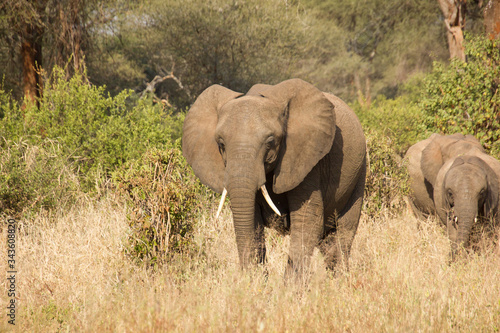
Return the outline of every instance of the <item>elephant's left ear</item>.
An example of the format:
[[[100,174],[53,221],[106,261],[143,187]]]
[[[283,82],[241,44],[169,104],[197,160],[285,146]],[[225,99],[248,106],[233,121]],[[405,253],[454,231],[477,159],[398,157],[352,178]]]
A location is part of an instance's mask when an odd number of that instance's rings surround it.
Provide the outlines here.
[[[331,149],[336,130],[334,106],[323,93],[312,85],[300,79],[291,79],[264,90],[261,94],[281,105],[287,114],[286,137],[278,164],[275,169],[273,189],[275,193],[282,193],[290,190],[298,186],[312,169]]]
[[[491,214],[498,210],[499,196],[499,186],[497,174],[493,170],[488,164],[489,163],[484,162],[487,176],[488,188],[488,194],[486,202],[486,214]]]

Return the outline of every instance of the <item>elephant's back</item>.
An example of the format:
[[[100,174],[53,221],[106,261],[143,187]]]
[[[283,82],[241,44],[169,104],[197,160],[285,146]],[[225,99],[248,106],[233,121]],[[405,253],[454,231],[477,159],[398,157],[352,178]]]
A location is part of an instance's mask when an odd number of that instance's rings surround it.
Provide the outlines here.
[[[426,183],[421,167],[422,152],[432,140],[433,136],[429,138],[418,142],[410,147],[407,151],[403,159],[408,171],[410,192],[410,196],[413,203],[417,209],[424,213],[431,213],[435,212],[433,198],[433,189],[430,183]]]
[[[331,150],[320,163],[322,171],[322,178],[326,181],[322,184],[325,197],[335,199],[330,202],[325,202],[325,213],[328,214],[334,211],[341,211],[349,199],[356,185],[365,171],[366,167],[366,140],[359,120],[354,112],[339,98],[333,95],[325,93],[326,96],[334,106],[334,110],[336,118],[336,131],[334,140]]]

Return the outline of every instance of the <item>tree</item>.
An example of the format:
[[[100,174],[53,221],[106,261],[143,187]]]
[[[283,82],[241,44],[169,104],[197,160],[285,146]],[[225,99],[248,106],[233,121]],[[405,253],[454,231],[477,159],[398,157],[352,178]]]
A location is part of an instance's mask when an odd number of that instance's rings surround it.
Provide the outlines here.
[[[160,99],[178,106],[188,106],[198,94],[212,84],[220,84],[237,91],[246,91],[256,82],[276,83],[291,76],[308,42],[305,37],[307,28],[301,21],[300,13],[280,0],[260,0],[238,1],[215,0],[211,1],[197,0],[150,0],[136,6],[126,5],[115,14],[115,19],[110,21],[106,29],[107,34],[98,33],[99,52],[89,56],[89,76],[92,81],[107,85],[114,92],[118,92],[125,85],[140,92],[151,90]]]
[[[43,87],[43,71],[51,69],[55,65],[65,68],[68,76],[74,73],[83,71],[84,65],[84,55],[88,40],[87,35],[89,13],[98,13],[93,7],[99,0],[5,0],[0,7],[0,40],[6,44],[9,49],[18,51],[8,52],[10,58],[9,63],[15,63],[14,69],[8,68],[0,69],[0,74],[16,76],[17,65],[22,78],[22,91],[27,100],[36,101],[41,96]]]
[[[41,96],[42,86],[41,68],[42,64],[42,41],[44,30],[44,26],[40,14],[46,6],[46,1],[42,0],[34,1],[21,1],[7,0],[0,8],[0,12],[3,18],[4,25],[2,30],[9,33],[2,34],[6,42],[12,47],[18,48],[18,52],[20,60],[22,76],[22,90],[25,97],[34,102]]]
[[[314,20],[310,21],[309,36],[314,38],[310,43],[311,47],[306,53],[310,56],[303,62],[303,71],[311,80],[320,84],[320,88],[326,91],[332,91],[348,100],[357,98],[360,104],[368,106],[372,98],[378,94],[394,97],[398,92],[398,88],[410,75],[430,69],[433,61],[446,59],[447,53],[441,42],[444,36],[439,24],[439,8],[436,2],[425,0],[402,1],[398,0],[302,0],[308,11],[314,15]]]
[[[466,0],[438,0],[438,2],[444,17],[444,21],[447,31],[447,38],[450,56],[450,58],[457,58],[465,62],[465,53],[463,43],[463,31],[465,24]]]
[[[500,2],[497,0],[487,0],[484,9],[484,24],[488,37],[492,39],[496,39],[500,37]]]

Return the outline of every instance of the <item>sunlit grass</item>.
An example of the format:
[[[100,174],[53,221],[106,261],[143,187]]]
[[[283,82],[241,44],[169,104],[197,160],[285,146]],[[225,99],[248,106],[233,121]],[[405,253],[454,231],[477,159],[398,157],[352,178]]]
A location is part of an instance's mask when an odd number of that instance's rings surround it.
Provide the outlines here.
[[[72,210],[50,217],[40,215],[29,221],[21,221],[18,244],[18,286],[20,307],[18,312],[16,330],[38,332],[71,331],[96,332],[213,331],[301,332],[336,331],[454,332],[458,331],[491,332],[500,330],[500,255],[493,250],[485,250],[448,265],[449,242],[435,220],[419,221],[405,211],[395,217],[382,214],[372,220],[363,215],[352,251],[349,271],[339,271],[334,275],[324,269],[321,254],[315,253],[311,283],[306,289],[284,285],[282,276],[285,268],[289,239],[269,230],[267,234],[268,260],[266,277],[261,266],[243,273],[239,268],[230,211],[226,208],[221,219],[214,221],[212,212],[208,212],[199,219],[194,239],[196,252],[177,256],[166,266],[154,272],[136,264],[125,255],[128,230],[125,210],[111,201],[81,203]],[[3,315],[0,331],[11,329]],[[1,260],[1,266],[5,272],[5,260]],[[6,240],[5,229],[1,237]]]

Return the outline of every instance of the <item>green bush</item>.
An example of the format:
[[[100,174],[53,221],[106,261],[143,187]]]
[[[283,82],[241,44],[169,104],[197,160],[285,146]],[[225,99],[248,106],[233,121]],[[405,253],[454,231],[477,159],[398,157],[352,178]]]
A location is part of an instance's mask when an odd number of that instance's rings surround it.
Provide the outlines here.
[[[15,217],[19,217],[24,213],[66,207],[73,203],[80,192],[80,187],[74,164],[69,161],[62,153],[60,144],[55,140],[44,139],[37,145],[32,145],[22,140],[17,142],[5,141],[0,146],[0,212]]]
[[[196,217],[201,207],[201,197],[207,190],[200,183],[182,156],[179,141],[166,149],[152,149],[146,152],[140,159],[132,161],[121,167],[114,173],[113,178],[119,192],[124,195],[130,206],[129,222],[132,228],[131,243],[131,255],[150,265],[164,262],[170,252],[182,252],[189,249],[192,245],[192,234]]]
[[[189,105],[204,89],[213,84],[221,84],[236,91],[246,92],[254,83],[277,83],[290,77],[293,70],[303,58],[305,46],[309,41],[307,25],[302,18],[305,13],[280,0],[250,0],[246,1],[206,0],[152,0],[142,4],[134,11],[118,12],[116,18],[119,35],[107,34],[102,42],[102,48],[107,54],[90,63],[93,78],[97,77],[114,89],[120,83],[135,81],[131,86],[141,84],[146,76],[149,82],[157,75],[165,76],[171,68],[182,83],[182,88],[176,83],[165,82],[157,86],[155,92],[159,97],[168,95],[168,100],[178,105]],[[103,60],[107,66],[103,69]]]
[[[425,116],[418,104],[418,101],[422,85],[420,77],[416,77],[411,80],[402,88],[403,94],[393,99],[388,99],[381,94],[374,100],[369,108],[360,106],[358,103],[353,106],[355,112],[358,116],[365,131],[371,131],[371,136],[377,136],[379,141],[390,140],[394,151],[402,156],[410,146],[416,142],[426,138],[430,134],[424,125]]]
[[[474,37],[465,41],[466,63],[454,59],[449,66],[438,63],[434,64],[432,73],[428,75],[425,81],[425,89],[423,98],[420,104],[426,116],[426,124],[429,129],[447,134],[457,133],[471,134],[478,138],[485,148],[496,156],[500,156],[500,145],[499,141],[500,129],[500,94],[499,90],[500,82],[500,41],[488,39],[484,37]]]
[[[22,131],[23,125],[23,118],[24,116],[20,108],[16,102],[12,97],[11,94],[2,89],[0,85],[0,138],[4,138],[4,140],[0,140],[0,146],[5,147],[7,140],[19,140]]]
[[[430,135],[424,124],[424,115],[417,103],[422,87],[422,81],[421,77],[415,77],[407,83],[402,90],[403,94],[394,99],[390,99],[380,96],[374,101],[369,108],[362,107],[358,104],[353,107],[363,126],[367,142],[367,158],[368,170],[366,179],[364,211],[370,216],[375,216],[382,211],[393,213],[398,213],[405,205],[404,198],[408,193],[408,187],[407,183],[408,177],[403,161],[403,157],[409,147],[416,142],[426,138]]]
[[[370,216],[376,216],[382,211],[393,213],[399,213],[405,204],[404,198],[408,193],[408,177],[403,160],[396,148],[397,146],[393,140],[388,136],[382,135],[372,130],[366,130],[365,134],[367,141],[367,163],[368,169],[366,178],[364,208],[364,212]]]
[[[98,87],[88,84],[84,75],[76,74],[70,79],[66,78],[63,70],[56,68],[50,80],[45,85],[39,108],[32,104],[26,104],[24,110],[12,103],[7,103],[0,93],[0,108],[4,116],[0,119],[0,135],[9,140],[18,140],[22,137],[30,143],[36,145],[46,139],[57,140],[64,154],[71,157],[78,167],[84,190],[92,188],[95,182],[95,177],[108,174],[117,167],[130,160],[139,158],[150,147],[164,147],[173,139],[179,137],[184,116],[182,113],[174,114],[172,109],[166,109],[160,104],[153,104],[152,99],[135,99],[132,92],[126,90],[113,97],[105,92],[105,87]]]

